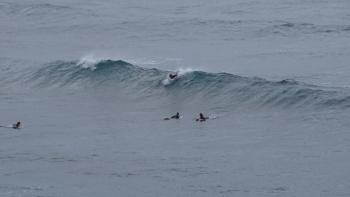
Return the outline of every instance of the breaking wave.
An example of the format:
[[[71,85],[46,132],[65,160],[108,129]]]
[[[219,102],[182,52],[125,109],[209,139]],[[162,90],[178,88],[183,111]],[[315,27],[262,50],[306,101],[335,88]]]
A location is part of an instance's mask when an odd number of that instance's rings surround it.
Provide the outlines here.
[[[177,79],[165,85],[163,81],[167,78],[169,71],[152,68],[146,68],[131,64],[121,60],[99,60],[97,61],[57,61],[46,65],[26,76],[26,82],[34,85],[38,87],[59,87],[64,88],[72,86],[83,88],[111,88],[127,90],[138,97],[160,97],[175,96],[180,99],[205,100],[209,103],[215,103],[223,107],[235,106],[247,104],[258,106],[291,108],[320,107],[350,108],[350,97],[344,89],[315,86],[292,80],[272,81],[259,78],[252,78],[239,76],[227,73],[211,73],[200,71],[186,70],[179,70]]]

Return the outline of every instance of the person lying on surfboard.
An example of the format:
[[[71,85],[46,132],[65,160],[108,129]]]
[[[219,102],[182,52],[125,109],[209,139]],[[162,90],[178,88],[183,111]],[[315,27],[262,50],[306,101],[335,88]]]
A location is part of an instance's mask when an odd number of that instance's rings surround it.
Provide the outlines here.
[[[164,118],[164,120],[176,119],[180,119],[180,116],[178,111],[177,113],[169,118]]]
[[[21,125],[21,123],[19,120],[17,123],[12,125],[12,128],[15,129],[20,129]]]
[[[10,125],[6,126],[4,125],[0,125],[0,127],[7,128],[20,129],[21,127],[21,123],[19,120],[17,123]]]
[[[176,73],[174,74],[170,73],[169,76],[170,79],[174,79],[179,75]]]
[[[198,121],[202,122],[207,120],[208,118],[209,120],[209,117],[205,117],[201,112],[199,115],[199,116],[200,117],[195,120]]]

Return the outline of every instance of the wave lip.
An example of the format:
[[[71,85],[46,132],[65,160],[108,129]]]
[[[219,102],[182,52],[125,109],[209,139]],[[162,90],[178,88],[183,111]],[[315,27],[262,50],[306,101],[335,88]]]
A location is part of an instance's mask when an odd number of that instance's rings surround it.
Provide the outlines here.
[[[267,107],[296,108],[314,107],[319,108],[331,107],[346,108],[350,108],[350,96],[338,89],[328,89],[318,86],[310,85],[292,80],[271,81],[259,78],[252,78],[239,76],[227,73],[210,73],[202,71],[196,71],[183,69],[178,71],[179,77],[171,84],[164,85],[162,81],[167,78],[169,71],[162,70],[154,68],[145,68],[131,64],[122,60],[95,60],[65,61],[58,61],[50,63],[32,73],[27,81],[41,87],[65,87],[69,86],[80,87],[97,87],[101,89],[109,87],[127,90],[137,97],[151,97],[155,99],[175,96],[180,99],[188,99],[192,101],[205,102],[212,105],[217,105],[231,107],[236,107],[241,105]]]

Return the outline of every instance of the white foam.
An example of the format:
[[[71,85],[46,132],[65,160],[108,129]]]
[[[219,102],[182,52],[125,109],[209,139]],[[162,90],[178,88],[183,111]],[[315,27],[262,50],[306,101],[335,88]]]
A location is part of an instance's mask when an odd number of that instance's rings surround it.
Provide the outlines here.
[[[84,68],[88,68],[92,70],[95,70],[96,68],[96,64],[97,64],[103,60],[104,59],[100,58],[97,57],[93,54],[88,54],[90,55],[83,56],[79,61],[77,64],[77,65],[82,67]]]
[[[194,71],[192,68],[179,68],[177,72],[180,77],[186,75],[188,73],[190,73]]]
[[[175,81],[174,79],[171,79],[167,76],[162,82],[162,84],[166,86],[171,84],[171,83]]]

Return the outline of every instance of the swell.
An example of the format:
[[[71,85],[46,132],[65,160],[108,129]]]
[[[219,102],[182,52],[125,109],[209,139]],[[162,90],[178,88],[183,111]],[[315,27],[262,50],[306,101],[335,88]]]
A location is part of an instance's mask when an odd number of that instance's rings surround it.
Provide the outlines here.
[[[104,89],[111,88],[122,90],[126,90],[135,96],[141,98],[146,97],[155,99],[162,97],[177,96],[175,98],[208,103],[209,104],[217,104],[223,107],[231,107],[243,105],[250,105],[266,107],[299,108],[311,107],[324,108],[350,108],[350,97],[346,90],[335,88],[328,88],[311,85],[292,80],[272,81],[259,78],[252,78],[239,76],[227,73],[211,73],[200,71],[180,72],[178,79],[169,84],[162,83],[167,77],[168,71],[152,68],[152,69],[140,67],[121,60],[116,61],[110,60],[103,60],[91,63],[75,61],[66,62],[62,61],[53,62],[45,65],[39,69],[29,73],[24,77],[26,84],[31,84],[37,87],[42,88],[52,87],[59,88],[75,87],[79,89],[92,88]]]
[[[273,25],[269,25],[266,27],[260,30],[260,32],[265,34],[268,35],[280,35],[285,36],[299,34],[312,34],[310,35],[319,34],[323,34],[344,33],[349,33],[350,27],[350,25],[342,25],[336,24],[324,25],[320,25],[309,23],[301,23],[285,21],[275,21],[274,20]]]
[[[15,19],[21,18],[27,21],[27,22],[32,21],[37,23],[37,21],[47,21],[49,24],[54,22],[57,23],[62,23],[62,19],[64,21],[70,20],[74,20],[78,17],[88,17],[92,15],[91,11],[79,8],[62,5],[48,3],[32,2],[21,1],[17,2],[9,1],[7,2],[0,2],[0,15],[4,18],[12,18],[10,19],[17,18]]]

